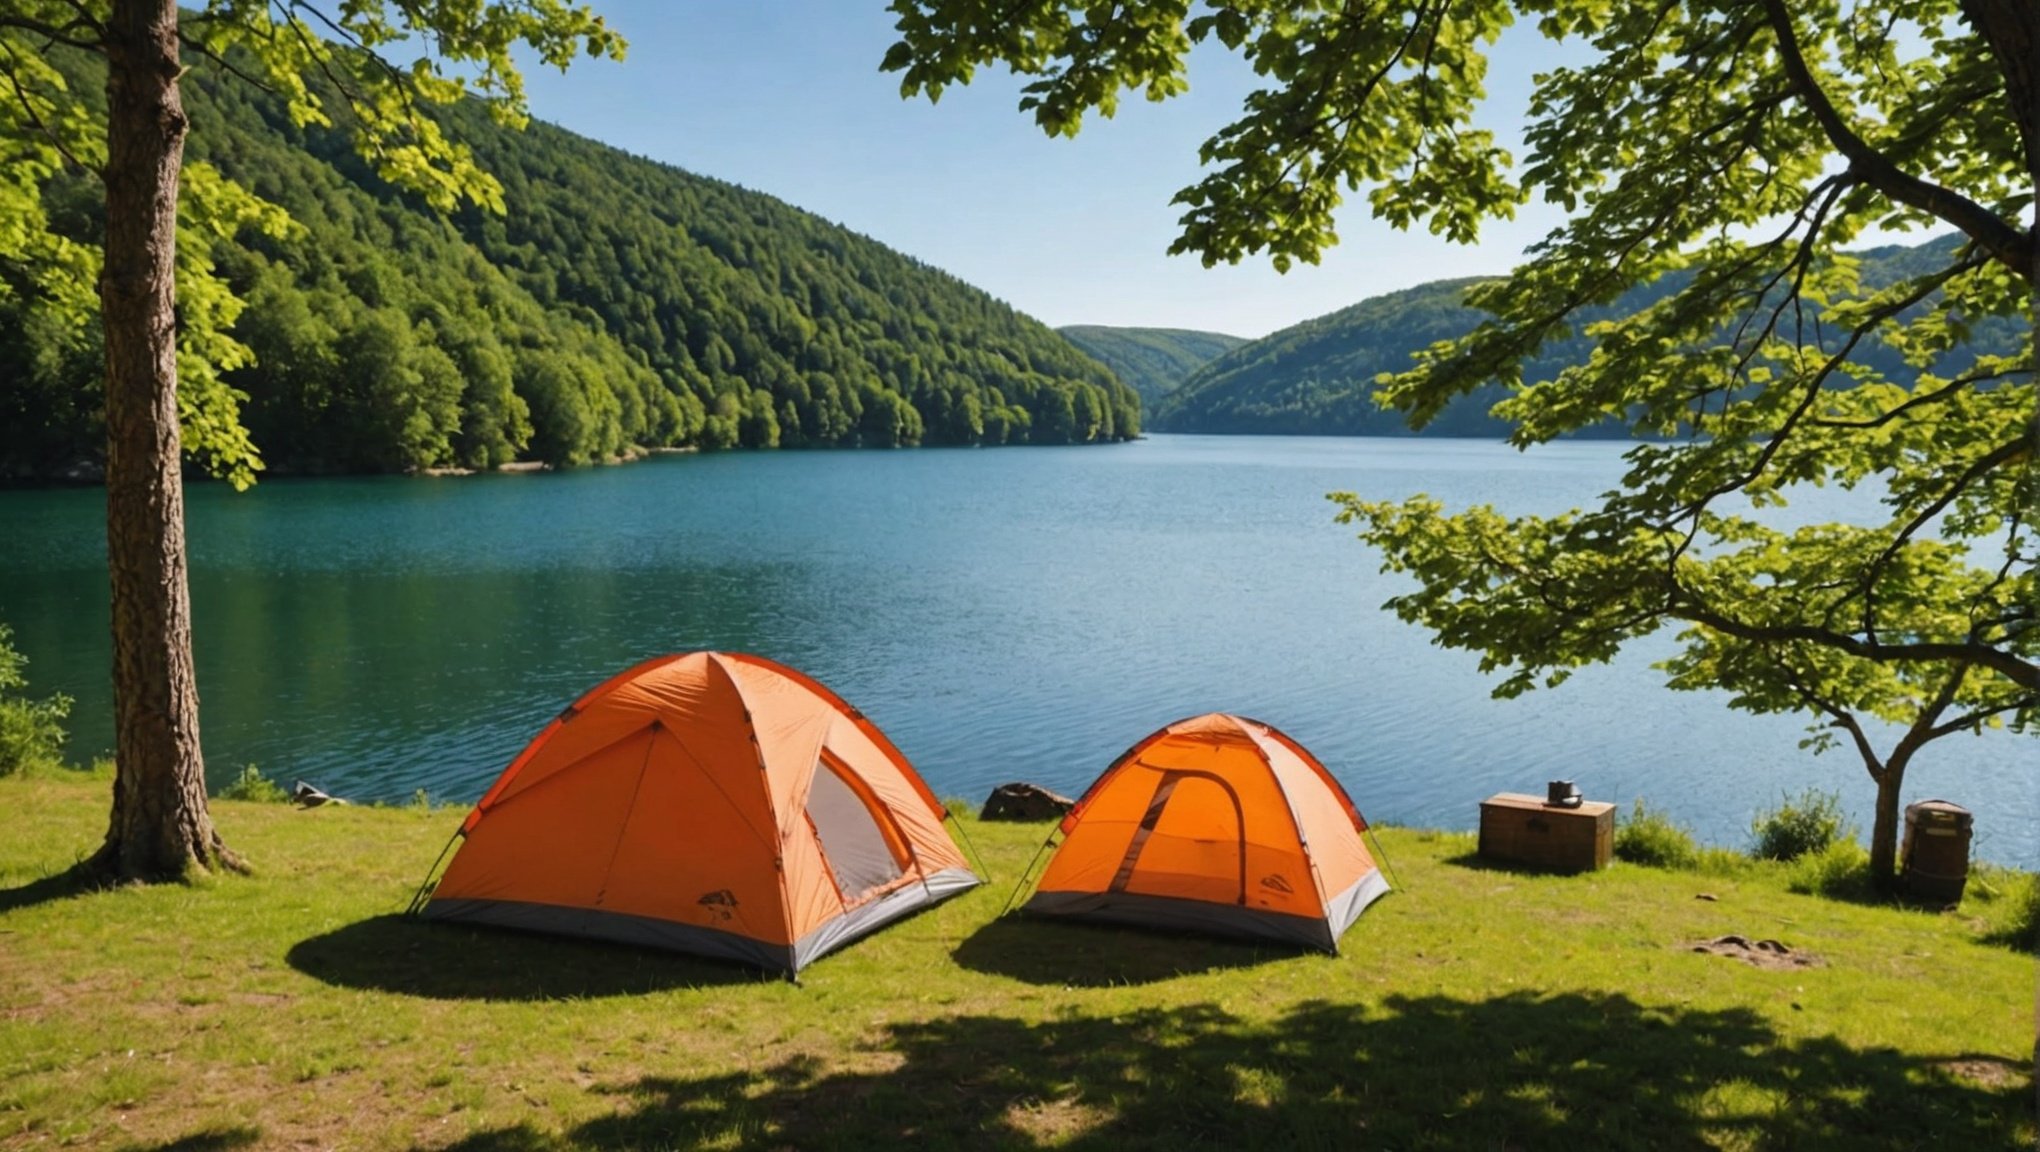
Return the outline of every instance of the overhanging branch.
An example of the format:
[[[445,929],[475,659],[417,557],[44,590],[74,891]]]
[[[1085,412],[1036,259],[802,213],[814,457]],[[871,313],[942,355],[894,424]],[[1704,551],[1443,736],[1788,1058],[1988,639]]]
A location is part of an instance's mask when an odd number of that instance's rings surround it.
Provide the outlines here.
[[[1850,162],[1850,171],[1892,200],[1931,214],[1968,235],[2024,281],[2032,282],[2032,240],[1996,214],[1952,190],[1907,173],[1856,133],[1822,90],[1802,56],[1785,0],[1763,0],[1764,7],[1779,44],[1780,57],[1787,75],[1832,144]]]
[[[1737,638],[1758,643],[1801,642],[1826,646],[1866,659],[1882,662],[1911,661],[1967,662],[1996,671],[2027,690],[2040,690],[2040,666],[2011,653],[1971,641],[1922,641],[1897,643],[1866,640],[1855,636],[1809,625],[1756,625],[1706,607],[1674,598],[1665,614],[1705,626]]]
[[[103,46],[97,38],[81,39],[75,34],[82,30],[95,33],[100,31],[99,26],[81,16],[60,27],[26,17],[13,15],[0,15],[0,28],[13,28],[42,37],[51,44],[62,44],[85,51],[103,54]]]

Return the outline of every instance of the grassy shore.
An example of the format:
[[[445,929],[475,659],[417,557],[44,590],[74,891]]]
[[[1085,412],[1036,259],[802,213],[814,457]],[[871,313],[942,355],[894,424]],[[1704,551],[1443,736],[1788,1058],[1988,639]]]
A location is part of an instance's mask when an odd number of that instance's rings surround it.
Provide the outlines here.
[[[822,960],[796,986],[738,969],[640,950],[425,924],[399,914],[460,813],[218,802],[217,821],[257,874],[178,886],[79,893],[54,878],[103,831],[106,783],[48,776],[0,782],[0,1148],[662,1148],[973,1147],[1558,1148],[2033,1148],[2034,957],[1988,943],[1974,908],[1938,915],[1791,895],[1776,868],[1709,876],[1622,866],[1581,878],[1544,877],[1479,867],[1468,836],[1389,829],[1381,835],[1402,888],[1367,911],[1334,959],[1202,940],[996,919],[1044,827],[971,825],[996,882]],[[1821,966],[1775,971],[1689,950],[1693,941],[1731,933],[1780,939]]]

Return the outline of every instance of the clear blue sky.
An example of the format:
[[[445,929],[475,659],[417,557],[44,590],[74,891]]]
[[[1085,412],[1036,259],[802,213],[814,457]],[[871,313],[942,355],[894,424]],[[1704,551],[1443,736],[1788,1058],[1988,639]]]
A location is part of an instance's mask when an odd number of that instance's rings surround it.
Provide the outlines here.
[[[622,149],[775,195],[959,276],[1053,325],[1088,323],[1182,327],[1258,336],[1379,293],[1437,278],[1501,272],[1559,219],[1552,210],[1533,205],[1512,224],[1491,226],[1478,249],[1455,246],[1429,235],[1397,232],[1370,218],[1363,203],[1350,203],[1339,221],[1343,240],[1320,265],[1277,274],[1263,260],[1206,270],[1195,257],[1166,257],[1179,211],[1168,200],[1198,176],[1196,146],[1234,115],[1253,78],[1240,62],[1216,51],[1193,59],[1190,94],[1158,106],[1133,97],[1112,121],[1093,117],[1076,140],[1049,140],[1016,108],[1018,81],[989,73],[934,104],[900,99],[897,77],[877,69],[894,36],[881,0],[592,0],[632,44],[627,62],[580,61],[566,76],[542,67],[527,72],[534,115]],[[1491,70],[1492,127],[1512,139],[1534,71],[1552,61],[1535,35],[1510,35]]]

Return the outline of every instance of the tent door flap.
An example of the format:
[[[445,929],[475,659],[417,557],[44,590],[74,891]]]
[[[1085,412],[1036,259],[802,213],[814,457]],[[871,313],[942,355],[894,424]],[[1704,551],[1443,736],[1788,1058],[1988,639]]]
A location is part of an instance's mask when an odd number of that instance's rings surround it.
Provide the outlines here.
[[[825,756],[817,766],[806,803],[806,815],[820,842],[825,859],[846,906],[854,906],[889,887],[905,874],[905,864],[880,821],[886,818],[872,807],[876,797],[868,797]]]

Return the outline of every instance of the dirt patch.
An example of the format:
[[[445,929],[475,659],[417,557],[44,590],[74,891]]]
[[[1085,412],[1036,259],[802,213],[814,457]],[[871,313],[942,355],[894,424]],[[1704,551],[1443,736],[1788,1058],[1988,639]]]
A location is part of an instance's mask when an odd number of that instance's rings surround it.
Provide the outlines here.
[[[1752,940],[1746,937],[1731,934],[1712,939],[1692,942],[1691,951],[1737,959],[1756,967],[1768,969],[1798,969],[1821,966],[1825,961],[1813,953],[1795,950],[1775,939]]]
[[[1977,1083],[1992,1089],[2012,1087],[2025,1077],[2025,1070],[2012,1062],[1990,1057],[1969,1057],[1939,1062],[1936,1066],[1954,1077]]]
[[[1104,1109],[1072,1099],[1042,1101],[1038,1100],[1015,1103],[1006,1110],[1002,1120],[1012,1129],[1040,1143],[1060,1143],[1082,1135],[1111,1118],[1111,1113]]]

